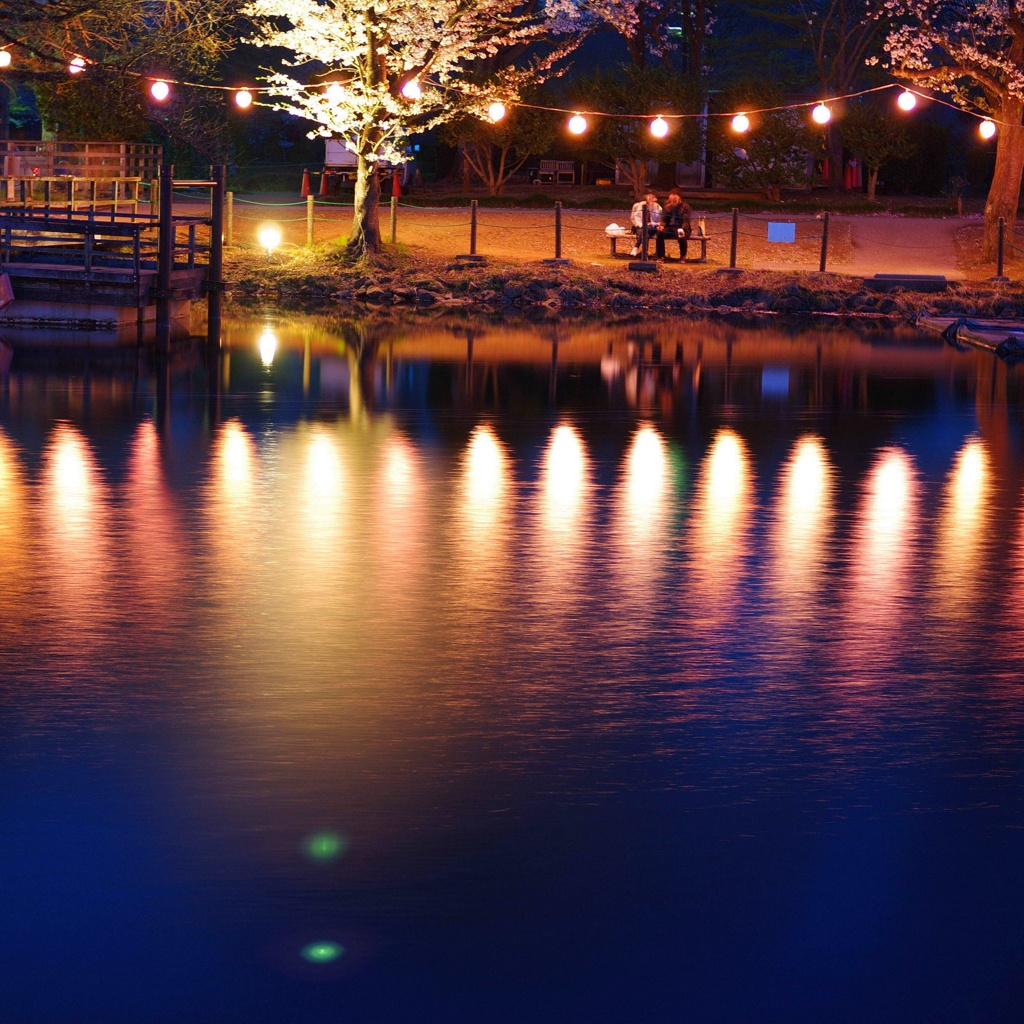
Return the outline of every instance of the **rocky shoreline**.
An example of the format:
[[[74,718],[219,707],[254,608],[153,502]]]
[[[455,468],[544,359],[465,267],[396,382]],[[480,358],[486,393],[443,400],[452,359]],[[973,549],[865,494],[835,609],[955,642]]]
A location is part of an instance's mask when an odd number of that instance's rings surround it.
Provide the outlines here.
[[[243,306],[273,302],[281,307],[367,316],[395,307],[411,309],[460,309],[488,314],[507,310],[544,317],[558,314],[645,311],[661,314],[738,314],[750,316],[808,315],[875,320],[894,325],[925,313],[1017,319],[1024,317],[1024,288],[1017,282],[950,282],[944,291],[926,293],[902,288],[878,292],[864,279],[836,274],[755,271],[725,272],[693,266],[660,266],[655,274],[579,265],[557,266],[460,261],[444,264],[419,258],[371,269],[348,269],[308,256],[304,265],[295,261],[253,269],[252,264],[233,267],[232,301]]]

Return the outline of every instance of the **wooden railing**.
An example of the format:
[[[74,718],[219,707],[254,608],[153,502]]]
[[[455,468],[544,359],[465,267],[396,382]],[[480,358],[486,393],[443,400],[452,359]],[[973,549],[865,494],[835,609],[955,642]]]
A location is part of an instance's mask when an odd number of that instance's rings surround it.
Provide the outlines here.
[[[140,143],[0,140],[0,177],[39,177],[72,176],[90,178],[136,177],[148,180],[157,178],[162,157],[162,146]]]
[[[139,203],[144,201],[141,190],[151,184],[138,177],[97,178],[93,177],[59,176],[49,177],[21,176],[5,178],[6,188],[0,187],[0,206],[66,208],[75,211],[81,209],[109,209],[116,212],[124,208],[137,213]]]

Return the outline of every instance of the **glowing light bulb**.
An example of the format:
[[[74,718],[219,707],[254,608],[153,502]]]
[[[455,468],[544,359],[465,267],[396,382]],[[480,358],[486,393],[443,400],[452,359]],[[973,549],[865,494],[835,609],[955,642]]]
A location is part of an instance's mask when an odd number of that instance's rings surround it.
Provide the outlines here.
[[[273,250],[279,246],[281,242],[281,229],[275,224],[267,223],[260,225],[257,231],[257,239],[261,248],[265,249],[269,256]]]
[[[496,101],[490,104],[487,111],[489,119],[495,123],[503,119],[506,113],[506,108],[502,102]]]
[[[586,131],[588,126],[585,118],[579,114],[575,114],[570,119],[568,123],[568,129],[572,134],[581,135]]]
[[[662,117],[658,116],[651,122],[650,129],[652,135],[658,138],[662,138],[666,136],[669,130],[669,126],[666,120]]]
[[[163,101],[170,95],[170,88],[168,83],[161,80],[153,81],[150,91],[153,98],[158,101]]]
[[[749,130],[750,126],[749,118],[743,113],[739,113],[734,116],[731,123],[733,130],[739,133],[744,133]]]
[[[404,84],[401,90],[403,96],[410,100],[414,100],[420,98],[422,94],[422,90],[417,80],[413,79]]]
[[[326,88],[326,97],[332,102],[338,102],[342,100],[344,96],[344,89],[339,83],[333,82]]]
[[[813,120],[820,125],[826,125],[831,119],[831,111],[824,103],[820,103],[813,108],[811,115]]]
[[[897,104],[901,110],[908,112],[914,109],[917,102],[917,98],[910,90],[905,90],[898,95]]]
[[[987,140],[992,138],[996,133],[996,125],[990,118],[986,118],[979,124],[979,133],[981,137]]]
[[[12,56],[10,52],[6,50],[0,50],[0,67],[9,67],[12,61]]]
[[[85,69],[86,65],[85,59],[80,56],[75,56],[69,63],[68,70],[70,74],[75,75],[82,73]]]
[[[241,89],[235,95],[235,104],[241,109],[247,109],[253,104],[253,94],[247,90]]]

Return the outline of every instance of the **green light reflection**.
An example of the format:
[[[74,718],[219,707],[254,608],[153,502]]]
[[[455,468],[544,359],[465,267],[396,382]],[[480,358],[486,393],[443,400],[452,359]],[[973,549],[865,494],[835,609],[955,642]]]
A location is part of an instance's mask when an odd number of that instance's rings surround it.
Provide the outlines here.
[[[301,949],[301,954],[308,962],[320,964],[332,962],[344,954],[345,950],[343,946],[337,943],[329,941],[313,942]]]

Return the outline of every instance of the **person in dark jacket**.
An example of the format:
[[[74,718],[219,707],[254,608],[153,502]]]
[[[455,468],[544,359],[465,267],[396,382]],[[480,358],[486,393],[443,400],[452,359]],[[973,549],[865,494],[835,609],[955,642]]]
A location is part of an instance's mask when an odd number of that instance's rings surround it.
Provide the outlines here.
[[[676,239],[679,245],[681,261],[685,259],[687,252],[687,240],[691,233],[691,208],[676,190],[672,190],[667,197],[657,229],[655,252],[655,259],[666,259],[665,239]]]

